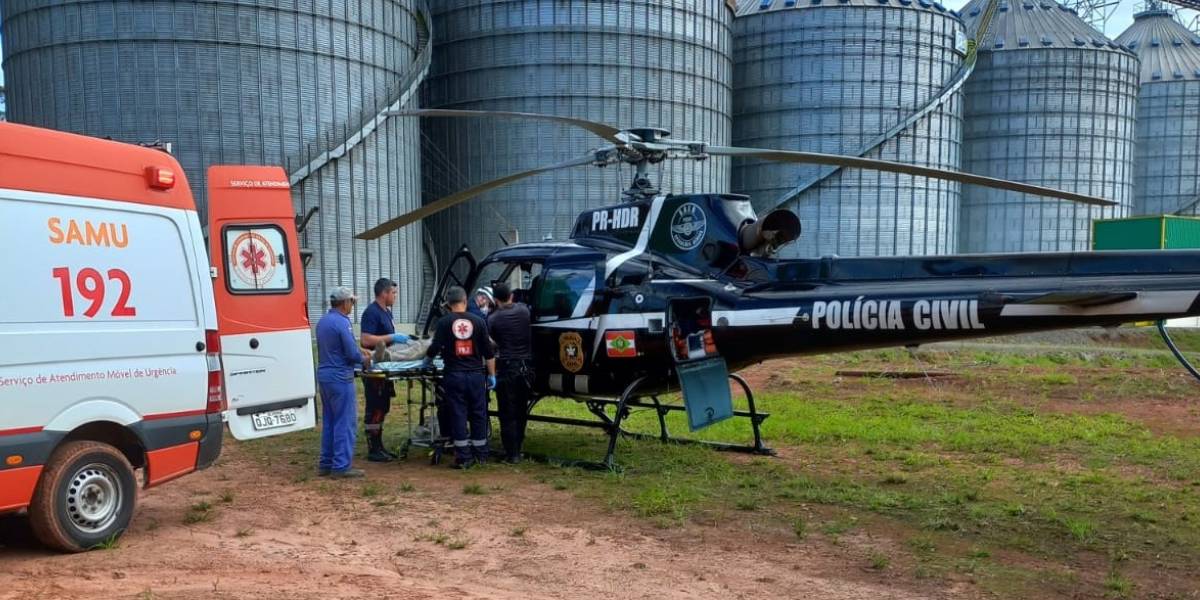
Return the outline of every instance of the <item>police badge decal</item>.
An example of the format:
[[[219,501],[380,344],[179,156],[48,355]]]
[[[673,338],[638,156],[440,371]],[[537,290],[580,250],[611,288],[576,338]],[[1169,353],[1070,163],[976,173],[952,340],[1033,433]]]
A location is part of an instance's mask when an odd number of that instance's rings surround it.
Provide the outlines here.
[[[584,364],[583,343],[582,337],[576,332],[562,333],[559,338],[560,354],[559,353],[560,362],[565,369],[572,373],[577,373],[582,369]]]

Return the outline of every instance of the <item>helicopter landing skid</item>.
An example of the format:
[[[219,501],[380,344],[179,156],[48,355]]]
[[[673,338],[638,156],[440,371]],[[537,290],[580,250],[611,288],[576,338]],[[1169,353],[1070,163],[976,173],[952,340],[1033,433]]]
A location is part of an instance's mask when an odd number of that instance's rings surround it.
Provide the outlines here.
[[[638,394],[646,380],[645,376],[636,380],[626,387],[620,398],[588,398],[577,401],[583,402],[596,420],[531,414],[540,398],[531,403],[527,420],[531,421],[603,429],[609,439],[606,453],[602,462],[576,461],[565,461],[539,456],[531,457],[548,462],[563,463],[584,468],[603,470],[618,470],[615,458],[617,441],[622,435],[633,439],[653,439],[665,443],[693,444],[706,446],[721,451],[740,452],[769,456],[776,455],[775,451],[764,444],[761,433],[761,425],[770,415],[756,409],[753,393],[748,383],[740,375],[730,374],[729,378],[741,387],[747,398],[747,410],[734,410],[733,417],[750,419],[754,440],[752,445],[729,443],[674,437],[670,434],[665,418],[670,412],[686,411],[685,406],[663,403],[656,394]],[[629,431],[623,427],[623,422],[634,408],[654,409],[657,415],[660,432],[656,435]],[[609,407],[616,407],[610,415]]]

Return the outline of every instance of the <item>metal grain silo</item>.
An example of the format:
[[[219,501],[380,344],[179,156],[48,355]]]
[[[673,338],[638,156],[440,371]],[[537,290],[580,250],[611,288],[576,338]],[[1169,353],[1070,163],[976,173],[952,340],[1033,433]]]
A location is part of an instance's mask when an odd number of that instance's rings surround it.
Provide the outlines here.
[[[1163,8],[1136,13],[1134,23],[1115,41],[1136,53],[1141,61],[1140,84],[1137,113],[1134,182],[1134,211],[1138,214],[1200,214],[1200,36],[1190,31],[1176,20],[1172,11]]]
[[[966,39],[962,20],[939,4],[923,0],[740,0],[734,27],[734,145],[856,155],[954,169],[960,168],[961,93],[951,84],[966,54]],[[830,254],[858,256],[944,254],[956,250],[959,201],[959,184],[924,178],[851,169],[841,170],[741,160],[733,168],[733,191],[750,195],[759,210],[783,204],[800,215],[804,232],[784,253],[803,257]],[[924,113],[905,128],[901,124],[919,113]]]
[[[1138,59],[1082,21],[1074,12],[1048,0],[1001,0],[987,36],[980,48],[977,67],[966,85],[964,149],[963,167],[965,171],[1098,196],[1117,201],[1119,206],[1103,208],[967,185],[964,190],[960,250],[969,252],[1070,251],[1090,249],[1092,220],[1127,216],[1133,204],[1133,149]],[[962,10],[970,29],[978,20],[987,0],[975,0]]]
[[[438,0],[434,6],[435,60],[426,84],[424,105],[431,108],[522,111],[586,118],[622,127],[660,127],[670,130],[675,138],[727,143],[729,139],[731,9],[724,0]],[[498,189],[435,217],[428,222],[442,259],[464,242],[478,256],[502,245],[500,234],[510,241],[536,241],[548,236],[565,239],[581,210],[620,201],[632,175],[628,169],[582,167],[543,175]],[[599,138],[573,128],[510,119],[428,119],[425,123],[425,189],[427,201],[496,177],[572,159],[604,144]],[[714,159],[702,162],[671,161],[661,164],[661,189],[675,193],[728,191],[728,159]]]
[[[185,169],[204,213],[207,166],[215,164],[269,164],[286,166],[292,177],[297,213],[318,205],[320,209],[301,241],[316,253],[307,270],[311,315],[322,315],[330,286],[350,285],[367,298],[372,280],[383,274],[400,280],[403,289],[397,317],[409,321],[421,303],[420,228],[412,228],[371,243],[351,239],[359,231],[419,205],[419,127],[409,120],[375,120],[377,113],[394,104],[414,106],[415,79],[424,74],[419,60],[425,35],[417,0],[274,0],[146,2],[142,1],[4,0],[0,5],[9,119],[17,122],[133,142],[168,142]]]

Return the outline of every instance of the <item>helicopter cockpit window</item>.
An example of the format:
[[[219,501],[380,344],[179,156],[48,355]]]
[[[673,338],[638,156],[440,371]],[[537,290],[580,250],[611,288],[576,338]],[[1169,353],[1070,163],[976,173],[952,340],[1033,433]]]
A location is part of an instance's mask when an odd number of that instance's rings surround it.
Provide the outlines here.
[[[539,320],[578,317],[584,316],[591,301],[595,288],[596,275],[595,266],[590,264],[556,266],[546,270],[539,287],[536,291],[537,296],[535,310]]]
[[[533,289],[537,282],[543,266],[536,262],[504,262],[498,261],[485,264],[480,269],[476,277],[476,287],[493,286],[501,282],[507,283],[513,291],[513,301],[532,305]]]

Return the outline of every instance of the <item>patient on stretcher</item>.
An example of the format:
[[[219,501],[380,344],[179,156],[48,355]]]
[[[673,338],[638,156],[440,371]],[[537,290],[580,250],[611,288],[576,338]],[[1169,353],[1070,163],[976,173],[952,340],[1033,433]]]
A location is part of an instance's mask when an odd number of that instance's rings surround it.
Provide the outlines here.
[[[419,340],[414,338],[405,343],[395,343],[389,346],[382,343],[377,344],[372,356],[372,362],[377,363],[400,362],[424,359],[426,352],[432,340]]]

